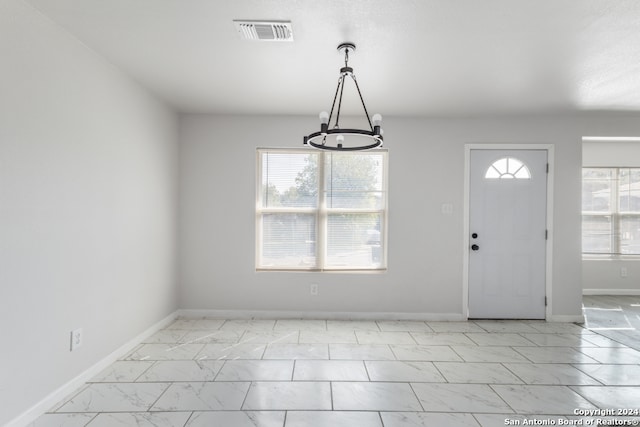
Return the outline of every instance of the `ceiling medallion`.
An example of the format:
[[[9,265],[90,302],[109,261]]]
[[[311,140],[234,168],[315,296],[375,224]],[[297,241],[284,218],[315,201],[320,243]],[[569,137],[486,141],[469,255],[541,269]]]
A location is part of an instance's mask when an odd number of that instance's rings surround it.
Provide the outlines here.
[[[338,83],[330,113],[323,111],[319,116],[321,124],[320,131],[304,136],[304,144],[318,149],[338,151],[351,151],[366,150],[381,147],[383,143],[383,131],[381,127],[382,116],[376,113],[370,118],[352,68],[348,66],[349,53],[355,51],[356,46],[352,43],[342,43],[337,48],[340,53],[344,53],[345,58],[344,67],[341,68]],[[355,129],[341,128],[339,123],[345,82],[347,77],[351,78],[355,85],[370,129]],[[335,120],[332,127],[331,123],[335,113]]]

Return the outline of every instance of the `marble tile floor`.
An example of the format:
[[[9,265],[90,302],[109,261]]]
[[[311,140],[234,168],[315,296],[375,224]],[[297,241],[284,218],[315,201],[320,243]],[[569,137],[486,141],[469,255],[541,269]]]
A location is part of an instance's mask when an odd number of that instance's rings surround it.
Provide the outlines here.
[[[584,326],[598,333],[606,338],[614,340],[629,347],[640,351],[640,296],[585,296],[583,299],[583,311],[585,318],[585,322]]]
[[[523,420],[561,420],[566,424],[587,420],[574,410],[640,409],[640,351],[583,325],[547,323],[542,321],[404,322],[382,321],[180,319],[165,329],[157,332],[34,422],[31,427],[122,426],[191,427],[199,426],[246,427],[352,427],[481,426],[523,425]],[[638,334],[628,328],[627,335]]]

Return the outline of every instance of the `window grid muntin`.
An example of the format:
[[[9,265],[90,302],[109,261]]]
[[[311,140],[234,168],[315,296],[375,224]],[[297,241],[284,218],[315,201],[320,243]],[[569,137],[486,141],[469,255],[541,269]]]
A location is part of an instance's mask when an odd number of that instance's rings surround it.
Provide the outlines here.
[[[531,179],[531,173],[525,162],[513,157],[503,157],[496,160],[488,167],[484,177],[486,179],[521,179],[526,180]],[[515,164],[515,170],[511,168],[511,163]]]

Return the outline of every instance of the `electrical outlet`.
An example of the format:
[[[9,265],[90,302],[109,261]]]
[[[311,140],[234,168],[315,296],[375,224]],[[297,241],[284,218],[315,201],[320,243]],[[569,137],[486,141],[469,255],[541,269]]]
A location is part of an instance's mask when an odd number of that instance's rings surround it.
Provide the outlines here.
[[[627,268],[625,267],[621,267],[620,270],[620,276],[624,278],[629,276],[628,275]]]
[[[318,284],[312,283],[310,286],[310,295],[315,296],[319,295],[318,294]]]
[[[70,351],[73,351],[82,346],[83,342],[83,332],[82,328],[79,328],[72,331],[71,330],[70,337]]]

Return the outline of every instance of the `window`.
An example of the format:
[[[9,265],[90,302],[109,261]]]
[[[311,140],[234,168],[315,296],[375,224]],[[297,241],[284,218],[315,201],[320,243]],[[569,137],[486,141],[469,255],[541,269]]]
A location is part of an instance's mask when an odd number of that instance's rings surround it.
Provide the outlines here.
[[[586,254],[605,254],[640,255],[640,168],[583,168],[582,191],[582,252]]]
[[[487,170],[485,174],[485,179],[530,179],[531,175],[527,166],[521,161],[514,158],[506,157],[495,161]]]
[[[284,149],[258,149],[256,222],[256,268],[262,270],[380,270],[386,268],[387,168],[387,152],[383,150],[342,153]]]

